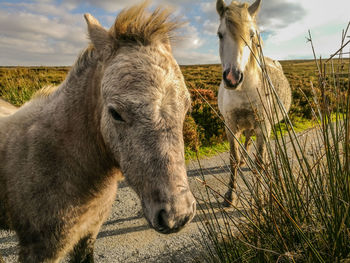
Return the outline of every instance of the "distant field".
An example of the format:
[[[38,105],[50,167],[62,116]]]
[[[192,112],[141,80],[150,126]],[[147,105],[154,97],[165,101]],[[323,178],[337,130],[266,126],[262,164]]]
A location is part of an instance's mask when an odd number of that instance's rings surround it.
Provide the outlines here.
[[[192,111],[185,124],[185,139],[187,147],[192,149],[201,146],[209,146],[222,143],[225,139],[223,124],[206,103],[205,104],[198,92],[217,110],[217,104],[216,97],[221,78],[221,65],[192,65],[181,67],[187,85],[192,95]],[[47,85],[57,85],[63,81],[69,71],[69,67],[0,67],[0,97],[8,101],[17,106],[19,106],[29,100],[35,91]],[[283,67],[292,89],[293,97],[293,101],[290,113],[293,122],[302,129],[304,124],[308,122],[312,117],[312,113],[310,103],[313,93],[311,87],[311,82],[317,83],[316,66],[314,61],[304,60],[292,60],[290,61],[280,61]],[[349,79],[343,78],[340,88],[343,84],[345,89]],[[337,69],[337,64],[333,66]],[[347,69],[349,64],[346,64]]]
[[[34,92],[48,85],[57,85],[62,82],[65,78],[69,70],[69,67],[0,67],[0,96],[4,99],[17,106],[20,106],[24,103],[30,99]]]

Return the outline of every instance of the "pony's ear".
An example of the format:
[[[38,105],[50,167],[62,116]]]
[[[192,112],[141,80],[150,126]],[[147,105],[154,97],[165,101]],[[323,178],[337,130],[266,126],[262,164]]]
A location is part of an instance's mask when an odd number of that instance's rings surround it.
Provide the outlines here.
[[[261,4],[261,0],[256,0],[255,2],[248,7],[248,10],[251,16],[254,17],[256,16],[259,10],[260,4]]]
[[[101,26],[97,19],[92,16],[91,14],[87,13],[83,15],[85,19],[88,27],[88,34],[92,44],[101,55],[105,55],[106,53],[111,51],[111,46],[112,48],[113,43],[112,39],[108,31]]]
[[[217,0],[216,7],[216,9],[218,13],[221,16],[219,17],[223,16],[223,15],[225,11],[226,5],[224,1],[225,0]]]

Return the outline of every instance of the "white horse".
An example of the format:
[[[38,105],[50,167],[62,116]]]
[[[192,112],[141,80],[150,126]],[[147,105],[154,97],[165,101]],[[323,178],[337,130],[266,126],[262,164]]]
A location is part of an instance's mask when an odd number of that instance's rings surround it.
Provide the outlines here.
[[[218,97],[218,101],[219,109],[225,120],[227,127],[226,132],[230,145],[230,160],[231,176],[228,190],[225,195],[225,205],[229,205],[233,199],[233,192],[236,188],[236,179],[238,166],[241,164],[238,148],[238,143],[234,137],[239,138],[242,133],[246,136],[245,146],[248,151],[251,142],[250,138],[255,132],[258,154],[258,159],[263,160],[265,153],[265,138],[269,137],[272,124],[267,118],[267,112],[274,109],[266,102],[274,100],[272,93],[267,93],[264,87],[262,72],[257,61],[258,28],[256,24],[256,17],[262,0],[257,0],[251,5],[234,1],[230,5],[226,5],[223,0],[217,0],[217,11],[220,17],[220,25],[218,29],[218,35],[220,43],[220,55],[223,73],[223,78],[220,85]],[[291,89],[279,62],[265,57],[266,67],[273,85],[286,110],[289,110],[291,102]],[[278,122],[284,118],[281,112],[276,113],[276,117],[274,122]]]

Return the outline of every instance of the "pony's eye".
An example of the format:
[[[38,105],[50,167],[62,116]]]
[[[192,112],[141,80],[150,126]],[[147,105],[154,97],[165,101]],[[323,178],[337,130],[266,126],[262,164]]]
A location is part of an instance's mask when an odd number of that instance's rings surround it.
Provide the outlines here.
[[[219,39],[221,39],[219,40],[223,39],[223,34],[220,32],[217,33]]]
[[[109,112],[111,116],[112,116],[114,120],[124,122],[123,118],[121,116],[117,111],[112,108],[109,108]]]

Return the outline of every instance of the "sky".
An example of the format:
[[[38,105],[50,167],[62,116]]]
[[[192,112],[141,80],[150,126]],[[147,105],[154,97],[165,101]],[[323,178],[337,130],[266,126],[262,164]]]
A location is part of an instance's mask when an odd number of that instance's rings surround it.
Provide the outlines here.
[[[109,28],[117,15],[122,9],[140,2],[140,0],[34,0],[18,1],[0,0],[0,66],[14,66],[18,65],[29,66],[61,66],[72,65],[80,51],[88,45],[86,26],[83,14],[88,12],[95,16],[105,28]],[[327,58],[340,47],[341,33],[350,20],[350,0],[262,0],[262,4],[258,19],[258,23],[264,43],[264,54],[274,59],[284,60],[289,59],[306,59],[312,57],[311,47],[306,38],[310,28],[317,55]],[[151,8],[158,5],[171,6],[174,10],[174,15],[186,23],[179,33],[181,37],[173,43],[174,56],[180,65],[193,64],[208,64],[219,63],[217,31],[219,20],[215,7],[217,0],[153,0]],[[231,0],[225,0],[228,5]],[[246,1],[252,4],[254,0]]]

